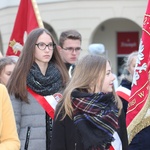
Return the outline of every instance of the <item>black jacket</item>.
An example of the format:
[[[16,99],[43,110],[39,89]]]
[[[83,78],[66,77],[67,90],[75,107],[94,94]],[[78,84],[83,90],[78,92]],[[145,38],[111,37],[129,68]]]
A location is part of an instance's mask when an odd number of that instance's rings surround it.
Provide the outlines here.
[[[78,131],[75,126],[72,120],[67,116],[66,116],[63,121],[60,121],[60,119],[54,120],[52,133],[51,150],[84,150],[81,137],[79,135]],[[118,132],[119,135],[121,139],[123,146],[123,150],[127,150],[128,143],[127,138],[127,134],[125,121],[124,112],[122,111],[123,112],[119,118],[119,124],[120,128]]]
[[[123,79],[120,85],[130,90],[131,90],[131,85],[132,83],[126,79]],[[123,105],[123,109],[125,113],[125,117],[126,115],[128,104],[128,102],[124,99],[121,97],[120,98],[122,101]]]

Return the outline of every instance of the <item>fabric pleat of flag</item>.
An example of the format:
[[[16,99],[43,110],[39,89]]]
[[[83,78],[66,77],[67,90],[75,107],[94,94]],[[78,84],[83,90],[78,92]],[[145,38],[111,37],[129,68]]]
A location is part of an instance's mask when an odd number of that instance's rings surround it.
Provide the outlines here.
[[[43,28],[43,23],[40,16],[37,4],[35,0],[21,0],[20,3],[16,17],[13,30],[11,36],[8,47],[6,54],[7,56],[12,55],[14,55],[19,56],[23,47],[25,41],[27,36],[30,32],[32,30],[39,27]]]
[[[141,130],[150,125],[150,106],[149,87],[149,80],[150,60],[150,0],[149,0],[146,12],[144,16],[143,26],[142,31],[142,36],[138,52],[138,58],[136,64],[135,70],[134,71],[134,75],[132,83],[131,94],[129,100],[128,108],[126,116],[126,121],[128,134],[129,142],[130,143],[136,134],[140,132]]]

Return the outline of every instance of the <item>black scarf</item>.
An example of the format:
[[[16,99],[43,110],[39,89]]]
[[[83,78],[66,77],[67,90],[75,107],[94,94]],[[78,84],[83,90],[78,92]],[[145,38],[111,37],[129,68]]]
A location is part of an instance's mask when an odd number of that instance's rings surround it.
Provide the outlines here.
[[[74,112],[73,114],[74,118],[74,122],[77,127],[82,138],[85,150],[99,150],[97,149],[103,150],[107,150],[110,146],[112,141],[114,140],[113,136],[114,130],[115,132],[118,128],[118,113],[119,111],[115,103],[113,94],[111,93],[107,94],[101,93],[88,94],[90,93],[82,93],[78,91],[74,91],[72,94],[72,103],[74,108]]]
[[[41,73],[39,66],[35,63],[32,66],[28,74],[27,79],[27,86],[31,88],[34,91],[39,94],[43,96],[51,95],[59,91],[63,87],[61,74],[57,67],[51,62],[49,62],[48,68],[47,68],[45,76]],[[46,150],[50,150],[50,146],[52,135],[52,117],[51,119],[47,113],[46,114],[46,146]]]
[[[38,66],[35,62],[32,66],[28,74],[27,79],[27,86],[31,88],[34,91],[39,94],[43,96],[51,95],[57,92],[63,87],[61,74],[57,67],[51,62],[49,62],[48,68],[47,68],[45,76],[41,73],[39,66]]]

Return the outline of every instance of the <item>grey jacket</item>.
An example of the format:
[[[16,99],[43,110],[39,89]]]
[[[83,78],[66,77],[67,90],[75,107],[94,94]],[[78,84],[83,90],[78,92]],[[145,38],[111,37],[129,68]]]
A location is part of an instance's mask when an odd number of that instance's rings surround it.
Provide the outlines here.
[[[21,143],[21,150],[46,150],[46,116],[45,111],[43,108],[37,101],[30,93],[28,93],[29,103],[29,104],[17,99],[12,95],[10,95],[10,96],[14,110],[16,120],[17,128],[19,136]],[[25,148],[25,142],[27,146],[28,144],[28,149]]]

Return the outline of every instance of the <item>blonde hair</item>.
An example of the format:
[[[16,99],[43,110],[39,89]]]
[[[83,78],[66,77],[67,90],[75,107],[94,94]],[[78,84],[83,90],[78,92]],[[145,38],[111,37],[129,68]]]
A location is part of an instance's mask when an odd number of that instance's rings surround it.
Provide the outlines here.
[[[138,57],[138,51],[135,51],[131,53],[125,58],[124,62],[125,61],[124,65],[124,69],[123,74],[121,79],[125,79],[124,78],[131,82],[132,82],[133,77],[128,70],[129,70],[130,65],[133,60],[134,57]]]
[[[65,90],[64,91],[62,100],[59,102],[62,104],[57,113],[56,117],[56,119],[61,112],[62,114],[63,112],[61,120],[62,119],[67,115],[71,118],[72,118],[73,106],[72,108],[71,99],[71,93],[76,89],[80,90],[81,91],[87,92],[90,90],[91,92],[91,87],[90,89],[91,83],[96,86],[96,83],[99,77],[101,76],[101,89],[102,87],[106,71],[106,64],[108,61],[107,59],[102,56],[95,55],[89,54],[84,57],[77,62],[73,75]],[[120,109],[122,108],[122,104],[120,100],[116,95],[115,92],[113,92],[115,96],[118,107]],[[94,94],[94,91],[93,92]]]

